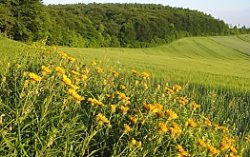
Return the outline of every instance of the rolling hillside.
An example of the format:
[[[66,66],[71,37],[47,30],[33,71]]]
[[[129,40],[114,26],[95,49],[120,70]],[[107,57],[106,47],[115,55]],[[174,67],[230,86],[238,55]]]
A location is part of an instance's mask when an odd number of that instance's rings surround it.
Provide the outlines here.
[[[82,49],[62,47],[60,49],[53,47],[46,47],[42,41],[28,45],[0,37],[0,121],[2,137],[0,141],[0,156],[15,156],[19,154],[29,156],[171,156],[223,156],[228,155],[248,157],[250,152],[249,144],[250,138],[250,80],[249,34],[240,36],[184,38],[167,45],[145,49],[104,48],[98,49]],[[137,70],[132,72],[131,68]]]
[[[80,57],[87,63],[88,63],[94,60],[101,60],[108,63],[111,63],[115,66],[124,68],[130,70],[135,68],[139,70],[149,71],[153,77],[167,79],[176,82],[181,82],[185,83],[187,82],[215,87],[219,86],[222,87],[233,88],[250,90],[250,35],[241,35],[239,36],[202,37],[196,37],[184,38],[163,46],[151,48],[144,48],[138,49],[130,48],[75,48],[61,47],[61,49],[75,56]],[[2,39],[0,41],[1,49],[1,53],[12,57],[17,52],[26,52],[31,51],[30,46],[10,40]]]
[[[211,86],[220,86],[245,89],[249,89],[250,85],[250,55],[249,57],[250,49],[250,35],[243,35],[239,36],[199,37],[184,38],[163,46],[152,48],[136,49],[114,48],[86,49],[62,47],[63,50],[74,55],[85,57],[87,62],[95,59],[113,63],[119,66],[125,66],[128,70],[135,68],[151,72],[155,78],[165,78],[176,81],[185,82],[190,82],[199,84],[203,84]]]

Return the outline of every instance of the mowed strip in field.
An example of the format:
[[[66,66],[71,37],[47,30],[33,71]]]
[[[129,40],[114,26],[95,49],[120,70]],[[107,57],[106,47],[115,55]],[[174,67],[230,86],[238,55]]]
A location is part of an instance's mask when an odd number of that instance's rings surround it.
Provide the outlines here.
[[[133,49],[129,48],[72,48],[62,47],[61,49],[73,55],[83,57],[86,62],[94,60],[101,60],[119,67],[124,67],[129,70],[134,69],[146,71],[150,72],[155,77],[183,83],[187,82],[214,87],[225,87],[246,90],[250,90],[250,35],[242,35],[238,36],[228,36],[206,37],[195,37],[185,38],[175,41],[170,44],[152,48]]]

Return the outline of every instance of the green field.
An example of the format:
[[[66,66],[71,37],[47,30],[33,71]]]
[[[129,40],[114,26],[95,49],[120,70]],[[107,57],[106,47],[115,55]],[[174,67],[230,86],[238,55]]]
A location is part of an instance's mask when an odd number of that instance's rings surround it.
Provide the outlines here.
[[[176,82],[188,83],[187,82],[214,87],[223,87],[244,90],[250,90],[250,35],[239,35],[241,36],[209,37],[195,37],[180,39],[170,44],[152,48],[133,49],[125,48],[75,48],[61,47],[62,50],[77,57],[83,58],[83,62],[89,63],[90,61],[99,60],[118,67],[124,67],[129,70],[134,69],[142,70],[150,72],[153,77],[170,80]],[[30,51],[30,46],[9,40],[0,40],[1,46],[1,53],[6,54],[11,57],[18,52],[22,52],[24,53]]]
[[[241,156],[248,157],[250,152],[249,142],[250,138],[250,35],[242,35],[238,36],[194,37],[180,39],[170,44],[152,48],[135,49],[117,48],[87,48],[48,47],[39,42],[29,45],[0,37],[0,156],[153,156]],[[133,68],[137,72],[130,72]],[[98,64],[92,64],[94,60]]]
[[[116,66],[123,66],[128,69],[138,69],[148,71],[156,78],[162,78],[179,82],[189,82],[204,85],[215,87],[224,87],[236,89],[249,90],[250,86],[250,35],[240,35],[242,36],[210,37],[196,37],[180,39],[170,44],[152,48],[135,49],[119,48],[102,48],[96,49],[90,48],[86,49],[61,47],[61,49],[75,56],[80,56],[87,59],[85,61],[96,60],[102,60],[113,64]]]
[[[135,69],[150,72],[155,79],[153,80],[167,80],[168,82],[179,83],[186,87],[188,92],[186,94],[203,104],[203,112],[210,114],[217,120],[222,122],[228,119],[233,119],[231,123],[238,123],[242,131],[250,127],[250,123],[247,117],[250,117],[250,113],[244,111],[249,110],[250,98],[250,35],[240,35],[238,36],[225,36],[203,37],[192,37],[180,39],[169,44],[151,48],[132,49],[124,48],[89,48],[85,49],[61,47],[62,50],[75,56],[83,58],[86,63],[96,60],[101,60],[106,64],[128,70]],[[228,108],[231,104],[235,108]]]

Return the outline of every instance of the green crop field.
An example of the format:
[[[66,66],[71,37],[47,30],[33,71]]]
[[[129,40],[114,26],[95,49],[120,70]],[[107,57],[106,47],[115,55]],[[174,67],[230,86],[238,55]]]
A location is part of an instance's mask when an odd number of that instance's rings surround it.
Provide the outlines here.
[[[135,49],[117,48],[82,49],[78,48],[70,48],[62,47],[63,50],[75,56],[80,56],[86,59],[84,61],[99,60],[120,66],[123,66],[130,70],[134,68],[150,72],[154,77],[177,81],[180,82],[189,82],[204,85],[215,87],[220,86],[220,87],[235,88],[245,90],[250,90],[250,45],[250,35],[240,35],[242,36],[218,37],[202,37],[186,38],[178,40],[170,44],[158,47],[152,48]]]
[[[0,156],[117,156],[181,156],[185,157],[192,156],[249,156],[250,150],[249,144],[250,138],[250,35],[240,35],[238,36],[193,37],[180,39],[169,44],[157,47],[136,49],[128,48],[87,48],[49,47],[37,42],[29,45],[0,37]]]

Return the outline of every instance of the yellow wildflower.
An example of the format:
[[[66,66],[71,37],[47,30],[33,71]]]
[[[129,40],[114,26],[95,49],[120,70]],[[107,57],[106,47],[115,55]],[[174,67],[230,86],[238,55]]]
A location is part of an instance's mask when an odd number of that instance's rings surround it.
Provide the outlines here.
[[[96,116],[96,120],[100,123],[98,124],[110,124],[110,122],[105,116],[100,113],[99,112]]]
[[[64,74],[63,73],[62,80],[65,84],[70,86],[72,83],[72,81]]]
[[[20,64],[16,64],[16,66],[18,69],[22,67]]]
[[[123,101],[125,106],[127,106],[131,104],[131,102],[127,100],[121,100]]]
[[[191,118],[189,118],[186,123],[186,126],[193,128],[197,126],[197,123]]]
[[[181,125],[179,125],[176,123],[174,121],[169,129],[171,134],[173,138],[177,138],[178,137],[181,135],[182,130],[180,126]]]
[[[117,105],[110,105],[111,107],[111,113],[115,113],[116,111]]]
[[[22,98],[26,96],[26,94],[23,90],[20,94],[20,98]]]
[[[133,137],[130,142],[133,146],[136,145],[137,142]]]
[[[164,112],[162,111],[158,111],[160,112],[156,112],[156,115],[161,118],[164,117]]]
[[[64,52],[60,51],[59,54],[62,58],[66,59],[68,56],[69,55]]]
[[[142,146],[142,142],[140,141],[138,141],[133,138],[132,138],[129,144],[130,146],[134,148],[134,147],[139,148]]]
[[[70,88],[76,90],[80,88],[76,85],[72,84],[70,84]]]
[[[142,74],[141,74],[143,78],[144,79],[148,79],[150,75],[150,74],[146,72],[142,72]]]
[[[111,72],[114,77],[118,77],[119,75],[119,73],[113,70]]]
[[[103,106],[105,105],[100,101],[96,100],[98,99],[92,98],[88,98],[88,101],[92,104],[90,105]]]
[[[128,133],[132,131],[133,130],[128,124],[124,124],[124,128],[123,132],[126,133]]]
[[[138,117],[136,116],[129,116],[129,120],[130,120],[132,124],[136,124],[138,120]]]
[[[44,66],[43,65],[41,69],[43,74],[47,74],[51,73],[51,69],[50,71],[49,67]]]
[[[80,74],[80,73],[74,70],[73,70],[70,72],[74,75],[79,76]]]
[[[96,67],[96,72],[100,74],[103,73],[104,73],[104,69],[100,67]]]
[[[72,57],[68,57],[67,59],[71,62],[77,61],[76,60],[76,58]]]
[[[82,79],[76,78],[74,78],[75,82],[76,85],[80,85],[79,84],[81,80]]]
[[[168,88],[164,91],[169,95],[173,95],[174,93],[174,92],[171,88]]]
[[[65,74],[65,69],[61,67],[57,66],[55,69],[58,74]]]
[[[152,104],[150,104],[144,103],[143,108],[149,111],[151,111],[152,107]]]
[[[0,119],[0,127],[3,123],[3,118],[5,115],[6,114],[1,114]]]
[[[147,110],[148,110],[153,113],[161,112],[163,109],[163,105],[159,104],[144,104],[143,107]]]
[[[31,80],[36,81],[41,81],[42,79],[42,77],[41,77],[36,74],[32,72],[29,72],[28,75]]]
[[[79,77],[73,77],[73,80],[76,85],[79,85],[81,80]]]
[[[133,75],[137,75],[138,73],[139,72],[133,69],[131,71]]]
[[[112,99],[116,97],[112,94],[106,94],[106,97]]]
[[[230,149],[230,153],[234,155],[237,155],[238,151],[237,150],[234,146],[231,146]]]
[[[246,135],[244,139],[248,142],[250,142],[250,135],[247,135],[247,137]]]
[[[203,117],[204,124],[210,127],[212,126],[212,123],[209,118]]]
[[[130,100],[130,98],[126,96],[127,95],[121,92],[117,91],[116,93],[117,93],[119,98],[123,100],[128,101]]]
[[[242,157],[242,156],[234,154],[230,152],[230,153],[225,155],[225,157]]]
[[[182,146],[178,144],[177,147],[177,151],[179,156],[182,157],[190,157],[190,154],[186,151],[185,150]]]
[[[224,132],[228,132],[229,131],[227,127],[221,126],[217,124],[213,124],[213,125],[215,128],[216,129],[220,130]]]
[[[127,113],[129,109],[129,107],[125,106],[121,106],[120,109],[123,114],[127,114]]]
[[[3,76],[2,78],[2,82],[5,83],[6,81],[6,76]]]
[[[178,116],[175,112],[170,109],[166,110],[166,113],[170,120],[171,119],[177,119],[178,117]]]
[[[68,92],[68,94],[72,97],[77,101],[79,102],[85,99],[83,98],[85,97],[80,96],[74,89],[69,89]]]
[[[185,105],[189,102],[188,99],[187,99],[184,97],[180,97],[178,100],[179,104],[184,105]]]
[[[86,66],[82,71],[83,74],[88,75],[90,71]]]
[[[161,121],[158,125],[158,128],[159,132],[163,134],[167,132],[168,130],[169,132],[169,130],[166,123],[162,122]]]
[[[200,139],[198,139],[197,144],[198,146],[202,148],[206,148],[207,146],[206,142],[204,140]]]
[[[28,86],[30,81],[29,80],[25,80],[24,83],[24,87],[27,87]]]
[[[93,65],[97,65],[96,61],[92,61],[92,65],[95,66]]]
[[[180,85],[176,84],[173,86],[173,90],[177,92],[179,92],[182,88]]]
[[[226,141],[222,141],[220,144],[220,149],[222,150],[226,150],[230,148],[230,146],[227,142],[226,144]]]
[[[208,152],[212,155],[217,155],[221,152],[219,150],[214,147],[210,145],[208,145],[207,148]]]
[[[88,79],[88,76],[86,75],[81,75],[81,77],[80,77],[82,81],[84,81]]]
[[[143,105],[144,109],[145,109],[151,112],[151,113],[155,113],[157,116],[162,117],[164,116],[163,107],[163,105],[161,104],[145,104]]]
[[[162,87],[161,86],[159,83],[157,86],[157,90],[158,90]]]
[[[191,108],[194,110],[195,110],[201,107],[202,106],[194,102],[191,104]]]
[[[125,84],[124,86],[123,84],[121,87],[122,90],[125,90],[126,88]]]
[[[105,79],[103,79],[103,85],[107,85],[107,80]]]

